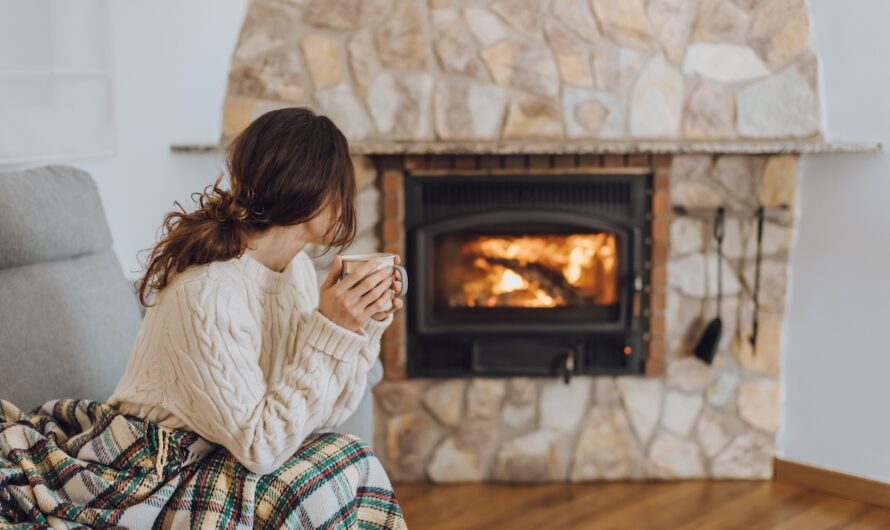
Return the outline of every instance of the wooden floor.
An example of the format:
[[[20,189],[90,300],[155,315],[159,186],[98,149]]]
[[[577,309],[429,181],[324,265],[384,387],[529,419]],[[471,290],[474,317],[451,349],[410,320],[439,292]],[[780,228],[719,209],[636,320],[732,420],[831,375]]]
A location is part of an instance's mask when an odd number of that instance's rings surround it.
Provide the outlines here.
[[[890,529],[890,510],[823,494],[781,482],[710,482],[583,484],[556,484],[533,486],[485,484],[438,485],[416,484],[395,484],[395,490],[410,530],[623,529],[644,530],[667,529],[673,530],[712,529],[794,529],[809,530],[832,529]]]

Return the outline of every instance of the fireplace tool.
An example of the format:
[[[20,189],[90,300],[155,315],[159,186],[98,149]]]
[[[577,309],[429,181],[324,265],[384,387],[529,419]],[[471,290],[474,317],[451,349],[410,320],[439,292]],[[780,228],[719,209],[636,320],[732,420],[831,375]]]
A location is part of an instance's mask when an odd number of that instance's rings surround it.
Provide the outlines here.
[[[721,316],[722,298],[722,274],[723,264],[722,245],[724,237],[725,213],[724,207],[717,208],[714,224],[714,237],[717,243],[717,307],[716,315],[708,324],[694,349],[695,356],[708,364],[712,363],[722,335],[722,320]]]
[[[755,264],[755,273],[753,291],[753,303],[752,332],[748,339],[752,347],[752,355],[756,354],[756,345],[758,333],[759,307],[759,294],[762,258],[762,244],[765,214],[765,210],[763,206],[759,206],[756,211],[757,227],[757,240]]]

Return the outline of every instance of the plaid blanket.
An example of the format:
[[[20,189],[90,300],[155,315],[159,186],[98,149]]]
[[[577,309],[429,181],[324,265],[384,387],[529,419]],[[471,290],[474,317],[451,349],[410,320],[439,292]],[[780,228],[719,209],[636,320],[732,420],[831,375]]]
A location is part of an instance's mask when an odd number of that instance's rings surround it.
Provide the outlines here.
[[[313,433],[286,463],[269,475],[258,475],[244,468],[224,447],[208,442],[193,432],[167,429],[155,423],[121,413],[106,403],[87,400],[61,399],[49,401],[30,412],[23,412],[8,401],[0,400],[0,527],[20,529],[142,528],[261,529],[407,529],[388,478],[373,451],[358,437],[333,433]]]

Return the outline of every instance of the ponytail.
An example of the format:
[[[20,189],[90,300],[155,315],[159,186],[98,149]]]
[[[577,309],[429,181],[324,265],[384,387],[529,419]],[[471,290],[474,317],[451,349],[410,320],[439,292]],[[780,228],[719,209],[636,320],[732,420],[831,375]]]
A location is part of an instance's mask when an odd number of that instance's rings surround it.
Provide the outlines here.
[[[164,232],[158,244],[152,249],[144,275],[136,284],[140,302],[147,307],[147,296],[152,291],[159,291],[169,284],[172,274],[184,271],[187,267],[240,256],[246,247],[246,234],[264,230],[269,222],[250,206],[254,194],[246,188],[233,181],[231,192],[218,187],[224,174],[220,173],[214,183],[206,187],[203,192],[195,192],[191,196],[198,206],[194,212],[187,212],[178,201],[173,202],[180,211],[171,211],[164,217],[163,228]]]

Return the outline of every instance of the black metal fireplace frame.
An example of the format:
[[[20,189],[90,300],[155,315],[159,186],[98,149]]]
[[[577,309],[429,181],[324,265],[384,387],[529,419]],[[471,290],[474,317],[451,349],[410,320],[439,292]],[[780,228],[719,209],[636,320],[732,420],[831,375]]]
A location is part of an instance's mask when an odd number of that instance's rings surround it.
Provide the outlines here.
[[[648,281],[652,176],[648,171],[598,173],[589,171],[581,173],[567,171],[561,174],[536,175],[525,172],[476,175],[425,175],[421,172],[405,174],[405,223],[407,264],[413,285],[408,301],[407,377],[451,377],[465,375],[512,375],[631,374],[642,373],[645,357],[647,318],[640,308],[648,306]],[[497,226],[519,221],[539,226],[558,225],[615,233],[618,243],[621,291],[617,320],[590,322],[563,321],[479,323],[448,323],[437,321],[433,313],[433,270],[430,250],[437,235],[479,226]],[[482,181],[489,186],[513,186],[504,190],[511,198],[495,211],[486,208],[490,202],[449,217],[425,215],[424,204],[430,202],[424,194],[446,186],[472,186]],[[578,198],[559,195],[560,199],[528,208],[526,204],[505,204],[511,201],[535,202],[535,198],[525,198],[517,189],[523,186],[557,186],[568,183],[567,191],[579,185],[627,190],[622,193],[602,191],[609,200],[630,200],[629,214],[621,215],[607,211],[594,212],[586,209]]]

